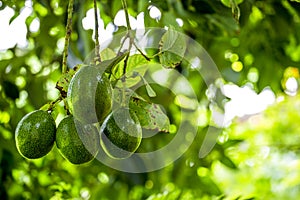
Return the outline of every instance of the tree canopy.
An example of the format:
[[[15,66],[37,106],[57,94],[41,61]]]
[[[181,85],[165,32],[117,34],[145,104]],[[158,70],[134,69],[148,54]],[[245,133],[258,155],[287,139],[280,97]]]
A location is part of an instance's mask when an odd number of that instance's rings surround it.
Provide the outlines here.
[[[108,166],[96,159],[89,163],[81,165],[73,165],[61,156],[56,146],[43,158],[31,160],[22,157],[18,152],[15,142],[15,131],[18,123],[25,114],[44,107],[58,98],[61,92],[55,88],[58,80],[62,77],[63,58],[68,12],[68,1],[58,0],[28,0],[24,1],[2,0],[0,4],[0,115],[0,193],[1,199],[256,199],[295,199],[300,196],[299,188],[300,180],[298,170],[300,162],[298,126],[299,112],[299,97],[297,93],[299,80],[300,54],[300,3],[296,0],[165,0],[126,0],[132,30],[147,28],[159,28],[168,30],[161,41],[152,41],[160,45],[160,51],[173,48],[184,54],[195,50],[186,46],[178,32],[195,41],[209,54],[216,66],[221,78],[213,82],[216,86],[210,87],[194,68],[185,66],[181,58],[171,54],[155,56],[157,52],[151,49],[142,56],[140,54],[129,57],[128,66],[144,66],[149,61],[145,58],[148,54],[153,56],[155,62],[171,65],[179,75],[185,77],[195,93],[197,101],[176,94],[154,83],[148,83],[142,78],[138,80],[146,82],[143,87],[137,88],[137,93],[151,103],[136,101],[130,105],[146,118],[140,122],[143,127],[160,130],[158,134],[144,138],[137,152],[142,153],[157,150],[172,142],[178,130],[182,109],[187,113],[186,124],[196,124],[197,134],[192,135],[187,131],[184,139],[192,138],[191,144],[180,157],[163,168],[155,171],[140,173],[123,172]],[[93,9],[94,5],[93,1],[75,1],[71,24],[72,28],[68,50],[68,69],[91,60],[91,56],[95,48],[95,19]],[[120,46],[121,37],[125,35],[127,30],[124,9],[124,1],[116,0],[102,0],[97,2],[99,18],[99,38],[101,47],[112,41],[111,46]],[[225,126],[218,126],[212,121],[227,112],[230,104],[236,109]],[[207,137],[217,142],[205,157],[199,157],[199,150]],[[63,104],[59,103],[52,113],[58,123],[66,114]],[[106,49],[101,52],[101,56],[113,62],[112,57],[122,60],[126,57]],[[147,75],[155,80],[156,67],[154,63],[147,71],[142,68],[136,68],[142,77]],[[121,79],[124,65],[120,64],[110,72],[114,75],[109,79],[114,81]],[[259,97],[267,101],[257,112],[250,105],[260,105]],[[220,83],[233,89],[226,92],[223,87],[217,88]],[[220,134],[216,135],[208,131],[212,126]],[[196,112],[192,115],[188,113],[195,104]],[[213,89],[214,105],[210,101],[210,93]],[[120,40],[110,40],[111,36],[120,37]],[[136,79],[132,79],[132,87],[137,83]],[[234,95],[229,92],[234,90],[238,92]],[[241,111],[248,106],[248,112]],[[168,73],[163,71],[160,76]],[[187,47],[180,50],[181,46]]]

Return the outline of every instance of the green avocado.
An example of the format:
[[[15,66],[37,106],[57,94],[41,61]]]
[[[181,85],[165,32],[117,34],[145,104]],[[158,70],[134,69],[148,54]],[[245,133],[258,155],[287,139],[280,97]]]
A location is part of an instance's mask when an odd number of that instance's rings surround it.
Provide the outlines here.
[[[101,127],[100,139],[100,143],[103,149],[107,155],[113,158],[118,159],[123,159],[131,156],[138,148],[141,142],[142,138],[142,129],[135,113],[128,110],[128,108],[119,108],[111,113],[104,122]]]
[[[40,110],[35,111],[31,112],[24,116],[18,124],[15,133],[15,139],[17,148],[20,154],[26,158],[33,159],[40,158],[44,156],[49,153],[53,146],[55,139],[56,126],[53,117],[48,112]]]
[[[112,105],[112,88],[111,84],[109,80],[102,70],[98,67],[94,66],[83,66],[76,73],[71,80],[68,89],[68,103],[70,110],[74,117],[85,124],[97,123],[98,122],[102,123],[106,117],[111,111]]]
[[[71,115],[65,118],[59,123],[56,134],[56,144],[61,154],[70,162],[74,164],[82,164],[91,161],[97,154],[100,146],[99,141],[99,134],[95,126],[90,124],[84,125],[80,122],[78,120],[74,120],[74,117]]]

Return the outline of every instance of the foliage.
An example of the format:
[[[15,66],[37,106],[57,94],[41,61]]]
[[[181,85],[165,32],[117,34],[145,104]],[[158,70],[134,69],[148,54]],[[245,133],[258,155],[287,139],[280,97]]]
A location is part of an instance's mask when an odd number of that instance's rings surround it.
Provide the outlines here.
[[[200,122],[197,135],[188,151],[175,162],[163,169],[149,173],[135,174],[120,172],[110,168],[96,161],[78,166],[73,165],[60,156],[56,147],[45,157],[35,160],[27,160],[19,155],[15,146],[14,133],[18,122],[26,113],[39,108],[58,97],[60,93],[55,88],[57,82],[61,77],[61,69],[63,45],[67,15],[67,1],[59,0],[7,1],[0,1],[0,10],[10,6],[15,11],[9,22],[16,22],[24,7],[32,7],[31,14],[26,19],[25,24],[29,30],[26,36],[28,43],[26,48],[16,45],[0,52],[0,179],[0,199],[65,199],[69,198],[94,199],[247,199],[255,198],[260,199],[271,198],[275,199],[294,198],[298,197],[299,174],[297,170],[299,163],[298,148],[298,97],[286,100],[271,108],[265,114],[252,117],[246,122],[238,121],[223,131],[211,153],[200,160],[197,153],[205,137],[208,128],[210,112],[206,95],[207,89],[202,79],[194,70],[180,66],[181,56],[175,58],[171,55],[158,55],[161,61],[177,70],[187,78],[195,90],[199,101]],[[144,27],[162,27],[169,26],[190,36],[202,45],[210,54],[220,70],[225,82],[231,82],[241,86],[249,82],[258,93],[268,86],[278,95],[287,90],[286,85],[289,78],[299,78],[300,44],[300,5],[297,1],[257,0],[242,1],[242,0],[223,1],[212,0],[167,1],[155,0],[127,0],[129,14],[135,19],[144,11]],[[162,105],[170,118],[171,126],[170,134],[164,133],[165,117],[161,115],[161,132],[150,139],[145,139],[140,146],[142,151],[151,151],[162,147],[173,139],[180,112],[180,105],[174,101],[174,95],[152,83],[149,87],[139,88],[138,92],[145,99]],[[83,29],[82,21],[86,16],[89,9],[93,6],[92,1],[74,1],[73,30],[70,43],[68,64],[69,68],[84,62],[94,48],[92,31]],[[104,31],[109,28],[122,6],[119,0],[104,0],[98,2]],[[161,50],[176,48],[183,42],[180,36],[176,35],[177,40],[169,41],[167,34],[161,44]],[[61,103],[52,111],[57,123],[65,117],[65,111]],[[161,17],[153,19],[150,14],[151,6],[160,9]],[[144,64],[142,56],[132,56],[128,62]],[[30,31],[30,27],[35,20],[39,20],[39,31]],[[109,60],[116,56],[108,50],[101,55]],[[116,34],[123,32],[125,27],[113,25]],[[148,122],[142,122],[153,129],[152,117]],[[118,77],[122,71],[115,68],[112,72]],[[137,107],[145,102],[131,105]],[[177,22],[183,20],[183,27]],[[220,102],[225,103],[222,95]],[[133,79],[132,86],[137,82]],[[64,83],[60,82],[66,91]],[[196,119],[186,119],[192,122]],[[144,71],[138,71],[143,75]]]
[[[264,199],[291,199],[298,198],[300,194],[298,190],[299,180],[299,174],[294,169],[298,168],[299,164],[299,127],[297,123],[300,117],[299,112],[299,96],[294,97],[285,97],[286,99],[273,106],[269,107],[266,111],[260,114],[252,116],[247,121],[241,121],[233,126],[223,134],[234,140],[243,140],[239,144],[226,150],[226,154],[239,166],[239,171],[231,171],[216,163],[214,167],[214,174],[215,180],[221,184],[229,192],[238,195],[247,195],[260,194],[259,198]],[[240,188],[239,184],[243,184],[243,189]]]

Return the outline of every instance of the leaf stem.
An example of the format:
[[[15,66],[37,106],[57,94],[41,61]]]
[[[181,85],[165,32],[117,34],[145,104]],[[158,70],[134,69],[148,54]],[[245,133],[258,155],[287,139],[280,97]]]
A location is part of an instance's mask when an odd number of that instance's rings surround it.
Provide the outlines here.
[[[125,81],[125,77],[127,66],[128,60],[130,56],[130,53],[127,53],[129,54],[125,57],[124,62],[123,74],[124,80],[122,81]],[[128,51],[130,51],[130,49],[132,45],[130,42],[130,46]]]
[[[128,51],[130,52],[130,51],[132,47],[132,43],[134,42],[132,37],[131,34],[131,30],[129,16],[128,9],[127,5],[126,0],[122,0],[122,4],[125,14],[126,23],[127,27],[127,33],[122,45],[123,45],[127,38],[129,38],[130,39],[129,44]],[[127,64],[130,54],[130,53],[125,57],[124,63],[123,74],[124,76],[123,81],[125,81],[125,76],[126,72]]]
[[[125,14],[126,23],[127,27],[127,33],[125,37],[121,43],[121,46],[118,52],[118,54],[119,54],[126,40],[129,38],[129,45],[128,50],[130,53],[132,47],[133,46],[137,47],[136,48],[146,60],[150,61],[150,58],[145,55],[137,46],[134,41],[134,36],[132,34],[132,30],[130,24],[128,9],[127,5],[126,0],[122,0],[122,4]],[[128,54],[124,60],[123,77],[122,81],[125,82],[125,77],[127,65],[128,60],[130,56],[130,54],[129,52]]]
[[[131,30],[129,16],[128,9],[127,5],[126,0],[122,0],[122,5],[125,13],[125,17],[127,26],[127,30],[130,31]]]
[[[69,0],[68,9],[67,23],[66,28],[65,42],[64,47],[63,53],[62,70],[62,74],[66,73],[67,71],[67,62],[68,52],[69,42],[72,31],[72,22],[73,6],[74,2],[73,0]]]
[[[150,58],[142,52],[142,50],[138,48],[138,47],[135,43],[134,41],[133,44],[139,53],[148,61],[149,61],[152,59]]]
[[[98,13],[97,4],[96,0],[94,0],[94,10],[95,26],[95,63],[96,65],[100,63],[101,62],[100,51],[99,37],[99,33],[98,29],[99,29],[98,17]]]

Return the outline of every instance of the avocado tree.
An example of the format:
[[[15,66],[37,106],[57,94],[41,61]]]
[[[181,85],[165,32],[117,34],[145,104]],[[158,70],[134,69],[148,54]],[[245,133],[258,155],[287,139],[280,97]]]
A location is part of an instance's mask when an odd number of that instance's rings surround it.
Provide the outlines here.
[[[2,199],[74,199],[218,199],[295,198],[299,195],[297,178],[284,178],[291,169],[284,164],[274,165],[279,158],[293,162],[292,167],[296,169],[300,159],[297,153],[297,127],[292,126],[299,117],[289,105],[297,105],[300,52],[299,44],[300,20],[300,4],[296,1],[191,0],[187,1],[127,0],[95,1],[28,0],[24,1],[0,1],[0,27],[5,34],[0,50],[0,154],[1,174],[0,195]],[[243,92],[236,94],[241,98],[236,101],[228,88],[250,88],[251,94],[260,95],[271,94],[273,101],[285,101],[260,114],[256,111],[228,116],[228,105],[249,107],[243,102]],[[17,27],[23,34],[12,34],[13,27]],[[249,177],[249,173],[257,173]],[[252,185],[246,181],[251,179]]]

